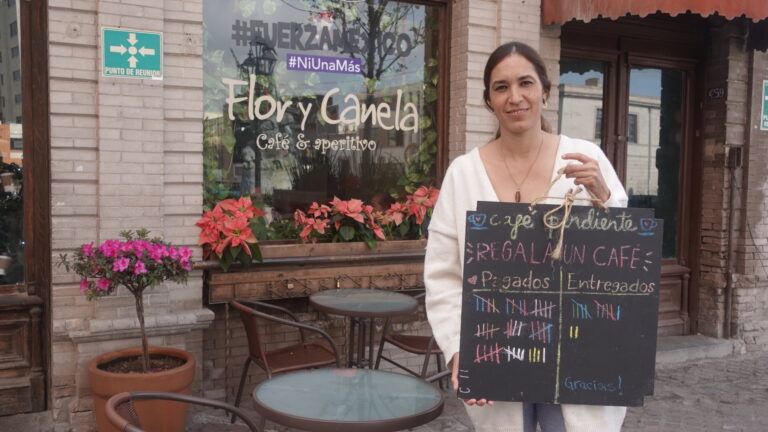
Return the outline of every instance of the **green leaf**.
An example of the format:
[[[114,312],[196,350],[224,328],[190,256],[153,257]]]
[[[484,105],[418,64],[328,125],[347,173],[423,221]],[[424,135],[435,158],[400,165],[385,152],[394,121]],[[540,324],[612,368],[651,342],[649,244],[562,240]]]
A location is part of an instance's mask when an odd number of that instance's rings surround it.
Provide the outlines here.
[[[238,256],[237,259],[244,267],[250,267],[252,263],[252,260],[251,256],[246,253],[245,249],[244,248]]]
[[[340,236],[346,241],[350,241],[354,237],[355,231],[351,226],[345,225],[341,227],[340,226],[339,232]]]
[[[407,234],[410,228],[409,224],[407,221],[403,221],[398,227],[399,232],[401,237],[405,237]]]
[[[234,259],[230,254],[226,253],[220,258],[219,262],[224,272],[227,272],[230,266]]]
[[[430,67],[434,67],[438,65],[438,60],[435,58],[429,58],[427,61],[427,66]]]
[[[420,174],[415,172],[412,172],[408,174],[407,175],[408,180],[414,183],[420,183],[422,178]]]
[[[242,250],[242,246],[237,246],[235,247],[231,247],[228,249],[228,253],[231,257],[232,259],[236,259]],[[225,257],[227,255],[226,251],[225,253]]]
[[[255,243],[251,245],[251,251],[253,256],[253,260],[255,260],[259,262],[263,262],[263,257],[260,248],[261,247],[257,244]]]
[[[437,138],[437,134],[434,130],[430,129],[431,130],[426,131],[424,135],[423,143],[426,144],[431,144],[435,142]]]
[[[233,135],[222,135],[220,138],[220,142],[222,146],[224,146],[227,151],[227,152],[232,153],[234,152],[235,142],[236,141]]]
[[[370,249],[375,251],[377,249],[378,245],[376,241],[372,239],[366,240],[366,242],[367,245]]]
[[[437,92],[435,88],[431,87],[427,87],[424,89],[425,99],[427,103],[430,103],[436,101],[437,97]]]
[[[376,78],[365,79],[365,84],[367,89],[369,93],[373,93],[375,92],[378,81]]]

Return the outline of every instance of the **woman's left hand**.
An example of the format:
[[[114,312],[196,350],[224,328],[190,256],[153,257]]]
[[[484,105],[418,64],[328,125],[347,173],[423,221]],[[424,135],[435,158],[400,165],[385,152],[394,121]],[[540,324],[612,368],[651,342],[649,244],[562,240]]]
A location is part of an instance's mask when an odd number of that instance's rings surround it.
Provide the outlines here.
[[[586,188],[597,198],[605,202],[610,198],[610,191],[601,173],[598,161],[580,153],[569,153],[562,155],[563,159],[581,162],[580,164],[569,163],[562,171],[566,178],[573,178],[576,185],[582,185]]]

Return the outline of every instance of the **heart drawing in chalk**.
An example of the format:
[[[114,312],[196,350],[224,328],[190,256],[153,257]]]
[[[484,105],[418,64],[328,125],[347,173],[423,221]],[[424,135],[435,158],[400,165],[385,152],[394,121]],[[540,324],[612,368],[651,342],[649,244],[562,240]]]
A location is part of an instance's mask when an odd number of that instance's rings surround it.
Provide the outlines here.
[[[475,285],[477,282],[477,275],[475,275],[467,279],[467,283],[468,282],[473,285]]]

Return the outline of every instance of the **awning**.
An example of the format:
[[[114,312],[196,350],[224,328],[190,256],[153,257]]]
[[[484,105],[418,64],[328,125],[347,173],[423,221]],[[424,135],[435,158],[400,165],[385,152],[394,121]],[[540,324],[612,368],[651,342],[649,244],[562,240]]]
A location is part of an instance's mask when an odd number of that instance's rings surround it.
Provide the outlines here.
[[[561,24],[574,19],[587,22],[598,17],[616,19],[629,14],[642,17],[659,12],[665,13],[674,16],[688,12],[699,14],[705,17],[716,14],[729,19],[744,16],[756,22],[768,18],[768,0],[542,0],[542,23],[546,25],[556,23]]]

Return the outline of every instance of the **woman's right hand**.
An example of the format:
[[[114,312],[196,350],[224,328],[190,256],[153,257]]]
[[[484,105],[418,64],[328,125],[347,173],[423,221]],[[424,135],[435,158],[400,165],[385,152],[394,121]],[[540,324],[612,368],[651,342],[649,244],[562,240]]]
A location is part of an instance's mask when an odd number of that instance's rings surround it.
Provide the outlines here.
[[[452,358],[450,362],[452,372],[451,375],[451,380],[454,390],[458,390],[459,384],[458,376],[459,368],[459,353],[455,353]],[[493,405],[493,401],[489,401],[485,399],[476,399],[461,399],[468,405],[476,405],[481,406],[486,405]]]

